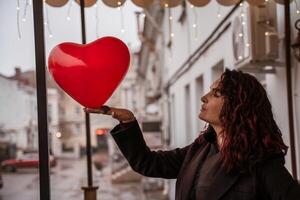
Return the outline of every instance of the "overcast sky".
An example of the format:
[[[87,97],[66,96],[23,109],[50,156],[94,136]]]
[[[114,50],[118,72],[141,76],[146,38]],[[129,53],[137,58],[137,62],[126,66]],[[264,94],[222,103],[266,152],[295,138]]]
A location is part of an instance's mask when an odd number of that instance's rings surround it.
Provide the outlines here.
[[[27,5],[25,21],[23,19],[25,8],[26,0],[19,0],[20,4],[19,17],[19,23],[21,39],[19,39],[17,25],[17,9],[16,9],[18,0],[0,0],[0,74],[9,75],[13,75],[15,66],[21,67],[22,70],[35,69],[33,19],[32,5],[28,6]],[[86,26],[87,42],[97,39],[96,28],[96,9],[98,12],[98,33],[99,37],[110,35],[120,38],[126,43],[130,45],[131,49],[137,50],[140,45],[137,34],[135,11],[141,9],[133,5],[131,1],[126,1],[123,8],[123,12],[115,8],[110,8],[103,4],[101,0],[98,0],[97,7],[86,8]],[[65,5],[65,6],[58,8],[47,6],[50,31],[52,32],[52,37],[49,37],[48,27],[46,24],[44,30],[45,34],[46,48],[46,57],[55,45],[64,42],[72,42],[81,43],[80,6],[74,2],[70,8],[71,0]],[[124,33],[121,32],[121,12],[123,15]],[[69,8],[70,10],[70,20],[67,19]],[[45,20],[46,22],[46,12],[45,7],[44,12]]]

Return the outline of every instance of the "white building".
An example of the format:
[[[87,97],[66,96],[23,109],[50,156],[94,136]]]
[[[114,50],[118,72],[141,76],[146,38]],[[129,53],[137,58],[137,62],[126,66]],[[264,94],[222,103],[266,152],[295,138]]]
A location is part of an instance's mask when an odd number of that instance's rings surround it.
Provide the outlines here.
[[[234,69],[239,69],[253,73],[264,85],[268,93],[276,120],[283,133],[285,144],[290,145],[289,136],[288,111],[286,81],[286,76],[284,64],[284,7],[271,1],[266,1],[265,6],[255,7],[250,7],[247,2],[237,6],[226,7],[219,5],[216,1],[212,1],[204,7],[199,8],[192,6],[186,1],[185,5],[165,10],[163,23],[161,27],[151,24],[158,31],[164,33],[156,35],[154,47],[154,51],[146,55],[151,58],[156,54],[163,55],[163,62],[163,86],[161,102],[163,113],[163,125],[164,135],[169,136],[170,148],[182,147],[192,142],[197,136],[205,124],[197,118],[201,102],[199,98],[208,91],[213,81],[221,75],[225,68]],[[297,95],[300,91],[300,75],[299,64],[294,58],[293,63],[293,92],[294,116],[297,162],[300,163],[300,115],[299,99]],[[297,18],[295,4],[291,4],[292,24]],[[286,166],[291,173],[291,158],[290,152],[286,158]],[[174,199],[175,180],[171,182],[170,198]],[[299,180],[300,168],[298,163],[297,170]],[[296,35],[296,29],[292,34],[293,39]],[[146,67],[151,68],[151,63]]]
[[[0,98],[0,122],[1,128],[5,135],[1,135],[1,141],[16,145],[18,151],[22,151],[28,149],[37,150],[38,146],[37,122],[36,105],[36,93],[35,89],[20,82],[8,78],[0,75],[0,91],[1,89]]]

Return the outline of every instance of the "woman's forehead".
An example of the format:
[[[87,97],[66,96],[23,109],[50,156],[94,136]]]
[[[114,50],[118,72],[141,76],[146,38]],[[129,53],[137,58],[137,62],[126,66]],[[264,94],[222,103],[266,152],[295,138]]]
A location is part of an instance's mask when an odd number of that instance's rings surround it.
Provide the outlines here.
[[[213,82],[213,83],[210,87],[210,89],[215,88],[217,88],[219,86],[220,80],[221,79],[218,79]]]

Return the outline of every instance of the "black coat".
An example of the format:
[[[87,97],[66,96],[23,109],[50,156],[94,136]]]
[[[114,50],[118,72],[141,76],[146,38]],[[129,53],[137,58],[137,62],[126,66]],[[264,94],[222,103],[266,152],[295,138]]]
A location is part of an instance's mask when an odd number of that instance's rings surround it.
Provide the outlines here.
[[[197,140],[190,145],[183,148],[179,148],[168,151],[151,151],[147,146],[143,138],[142,133],[136,121],[125,126],[117,125],[111,132],[113,137],[121,151],[128,161],[133,170],[145,176],[172,179],[177,179],[176,186],[176,200],[188,200],[192,187],[194,178],[197,170],[197,166],[202,163],[209,150],[211,143],[207,141],[205,135],[201,135]],[[300,200],[300,186],[293,179],[284,166],[284,161],[283,157],[276,157],[263,162],[255,173],[241,173],[229,174],[222,170],[221,175],[216,178],[213,182],[207,193],[205,200],[294,200]]]

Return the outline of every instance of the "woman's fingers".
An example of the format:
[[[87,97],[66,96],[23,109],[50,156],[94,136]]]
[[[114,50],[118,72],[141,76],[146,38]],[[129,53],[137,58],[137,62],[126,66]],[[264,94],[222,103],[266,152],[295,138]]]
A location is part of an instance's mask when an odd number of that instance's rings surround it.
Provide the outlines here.
[[[109,107],[104,105],[103,107],[102,105],[102,107],[98,109],[88,108],[84,108],[84,111],[90,113],[96,113],[101,114],[112,115],[112,108]]]
[[[130,111],[126,109],[123,109],[106,106],[105,105],[98,109],[86,108],[84,108],[84,111],[88,113],[96,113],[101,114],[110,115],[114,118],[120,121],[126,121],[124,122],[131,121],[135,120],[134,114]]]

